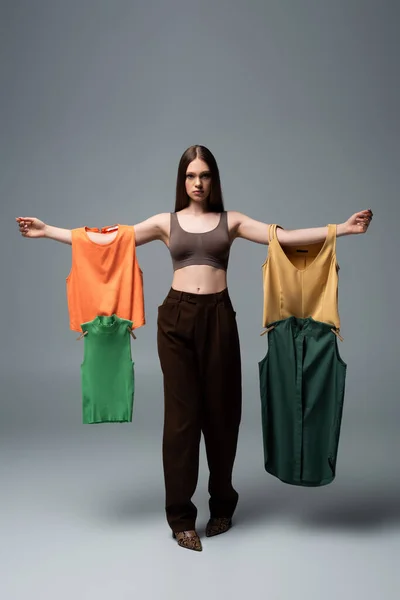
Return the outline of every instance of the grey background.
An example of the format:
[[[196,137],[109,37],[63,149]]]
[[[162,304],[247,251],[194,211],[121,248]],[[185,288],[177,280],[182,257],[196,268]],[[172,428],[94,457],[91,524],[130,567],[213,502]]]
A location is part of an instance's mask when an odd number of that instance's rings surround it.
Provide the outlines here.
[[[399,163],[399,3],[382,0],[226,1],[12,0],[0,2],[1,138],[0,182],[2,231],[0,236],[2,341],[1,348],[0,466],[1,488],[1,597],[7,600],[25,598],[156,598],[242,596],[253,592],[277,600],[307,595],[309,600],[324,598],[399,598],[400,584],[397,564],[400,547],[399,423],[398,228],[400,213],[396,183]],[[259,337],[262,312],[261,267],[267,248],[238,239],[232,248],[228,283],[237,314],[242,347],[244,410],[234,481],[241,496],[234,527],[226,536],[205,541],[203,554],[185,552],[172,541],[164,520],[161,458],[162,382],[156,348],[156,310],[171,284],[172,266],[166,249],[159,241],[137,249],[144,275],[147,324],[131,345],[136,366],[136,392],[133,424],[91,427],[81,425],[79,366],[84,346],[68,328],[65,281],[71,265],[70,247],[47,240],[23,240],[17,232],[14,216],[36,216],[51,224],[67,228],[138,222],[153,214],[173,210],[177,163],[184,149],[195,142],[210,147],[220,166],[226,208],[240,211],[265,222],[296,228],[343,221],[356,211],[371,207],[375,215],[368,235],[338,239],[340,271],[339,305],[345,342],[339,346],[348,371],[337,481],[323,489],[298,489],[278,482],[263,471],[257,363],[266,353],[266,337]],[[207,475],[203,451],[197,496],[200,534],[207,519]]]

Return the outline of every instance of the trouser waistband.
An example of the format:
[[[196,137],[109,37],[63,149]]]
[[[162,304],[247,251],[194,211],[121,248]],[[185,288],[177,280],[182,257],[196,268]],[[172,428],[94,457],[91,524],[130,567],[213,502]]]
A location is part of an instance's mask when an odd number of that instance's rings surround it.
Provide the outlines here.
[[[216,304],[225,300],[229,300],[229,293],[227,288],[217,293],[205,294],[198,294],[175,290],[176,289],[171,288],[168,293],[167,297],[196,304]]]

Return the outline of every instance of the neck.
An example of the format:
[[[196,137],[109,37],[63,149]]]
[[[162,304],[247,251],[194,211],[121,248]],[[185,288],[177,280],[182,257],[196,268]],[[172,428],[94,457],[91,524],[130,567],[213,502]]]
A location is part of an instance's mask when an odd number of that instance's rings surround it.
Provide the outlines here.
[[[199,216],[207,212],[208,212],[206,200],[205,200],[201,202],[196,202],[190,201],[189,206],[185,209],[187,213],[197,216]]]

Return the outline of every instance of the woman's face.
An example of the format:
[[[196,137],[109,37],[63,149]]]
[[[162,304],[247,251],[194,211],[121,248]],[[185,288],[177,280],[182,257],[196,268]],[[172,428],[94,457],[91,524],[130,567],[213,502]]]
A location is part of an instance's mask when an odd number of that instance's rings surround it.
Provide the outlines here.
[[[186,172],[186,181],[185,179],[186,192],[191,200],[195,202],[203,202],[209,196],[211,188],[211,174],[207,164],[202,159],[197,158],[188,165]]]

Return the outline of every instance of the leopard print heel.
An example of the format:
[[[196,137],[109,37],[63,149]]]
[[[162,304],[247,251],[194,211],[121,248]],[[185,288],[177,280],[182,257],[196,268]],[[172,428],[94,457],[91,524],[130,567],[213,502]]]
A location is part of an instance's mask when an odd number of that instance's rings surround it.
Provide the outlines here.
[[[206,537],[210,537],[224,533],[230,529],[232,525],[232,518],[220,517],[218,518],[210,518],[207,524],[206,529]]]
[[[184,548],[196,551],[202,551],[202,545],[199,537],[195,530],[189,530],[191,531],[173,532],[172,534],[173,538],[177,540],[178,545]]]

